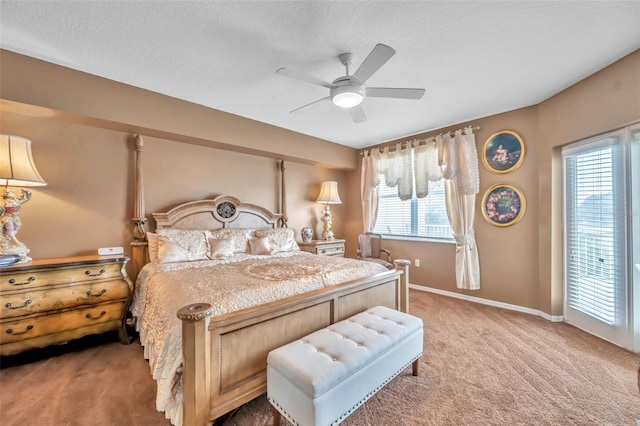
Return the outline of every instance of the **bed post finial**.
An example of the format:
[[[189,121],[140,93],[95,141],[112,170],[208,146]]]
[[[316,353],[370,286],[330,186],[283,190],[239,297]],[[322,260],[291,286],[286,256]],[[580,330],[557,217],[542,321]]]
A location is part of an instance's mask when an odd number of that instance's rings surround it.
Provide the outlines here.
[[[142,156],[143,140],[140,135],[136,135],[135,141],[136,157],[135,184],[134,215],[132,219],[135,225],[133,232],[134,241],[146,241],[146,232],[145,228],[147,220],[145,216],[144,191],[142,167]]]
[[[131,243],[132,255],[131,269],[133,279],[135,280],[140,270],[147,261],[147,247],[146,232],[145,228],[147,220],[145,216],[144,194],[142,160],[143,139],[140,135],[136,135],[135,140],[135,159],[136,165],[135,172],[134,203],[134,212],[132,220],[134,222],[133,239]]]
[[[281,160],[280,164],[281,176],[281,217],[279,220],[279,226],[282,228],[287,228],[287,223],[288,219],[286,213],[286,196],[285,175],[285,171],[284,160]]]

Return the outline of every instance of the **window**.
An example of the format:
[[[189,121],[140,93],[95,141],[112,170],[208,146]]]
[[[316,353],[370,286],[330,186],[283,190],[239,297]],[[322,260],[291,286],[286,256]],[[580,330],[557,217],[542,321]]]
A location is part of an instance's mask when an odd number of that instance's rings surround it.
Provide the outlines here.
[[[424,198],[419,199],[414,196],[411,200],[402,201],[398,196],[396,187],[389,188],[384,180],[384,175],[380,175],[379,198],[379,204],[378,215],[374,231],[383,235],[433,239],[447,241],[454,241],[453,232],[449,224],[446,209],[445,201],[444,180],[429,183],[429,194]]]
[[[637,170],[640,160],[640,127],[631,127],[592,138],[563,148],[564,208],[564,284],[565,288],[564,315],[566,321],[580,328],[626,348],[636,351],[640,345],[640,329],[634,330],[634,323],[640,324],[640,312],[634,306],[634,296],[639,294],[638,274],[633,273],[633,265],[638,259],[639,233],[632,230],[637,224],[637,216],[634,212],[634,206],[638,206],[640,175]]]

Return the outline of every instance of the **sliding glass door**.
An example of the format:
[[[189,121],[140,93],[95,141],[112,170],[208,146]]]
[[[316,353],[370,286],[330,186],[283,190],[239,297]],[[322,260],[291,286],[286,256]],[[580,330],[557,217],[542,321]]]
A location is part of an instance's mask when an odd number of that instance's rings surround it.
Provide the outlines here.
[[[639,278],[640,270],[635,270],[634,265],[640,263],[638,213],[640,186],[638,182],[640,126],[624,129],[574,144],[563,150],[564,206],[564,278],[565,294],[564,313],[565,321],[623,347],[637,351],[638,340],[640,308],[634,308],[633,299],[640,305]]]

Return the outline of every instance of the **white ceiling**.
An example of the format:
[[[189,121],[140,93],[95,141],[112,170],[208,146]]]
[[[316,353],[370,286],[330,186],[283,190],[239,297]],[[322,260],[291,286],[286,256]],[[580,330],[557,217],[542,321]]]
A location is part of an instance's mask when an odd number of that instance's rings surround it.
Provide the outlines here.
[[[640,1],[310,1],[1,1],[0,18],[0,47],[40,59],[352,147],[358,148],[538,103],[590,75],[640,47]],[[398,52],[366,83],[371,86],[426,88],[426,95],[420,100],[366,98],[362,104],[369,121],[355,125],[347,112],[326,102],[300,113],[290,114],[291,110],[328,95],[328,89],[275,74],[276,69],[287,66],[329,82],[345,73],[337,55],[351,51],[355,56],[352,73],[377,43],[385,43]]]

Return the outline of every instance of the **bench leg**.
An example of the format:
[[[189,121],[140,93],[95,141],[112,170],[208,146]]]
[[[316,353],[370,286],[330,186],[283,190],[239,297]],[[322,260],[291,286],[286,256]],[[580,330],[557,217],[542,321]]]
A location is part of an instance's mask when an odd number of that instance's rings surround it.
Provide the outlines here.
[[[415,361],[414,361],[412,365],[413,375],[414,376],[418,376],[419,370],[419,359]]]
[[[281,423],[281,413],[274,407],[272,407],[273,419],[273,425],[275,426],[279,426]]]

